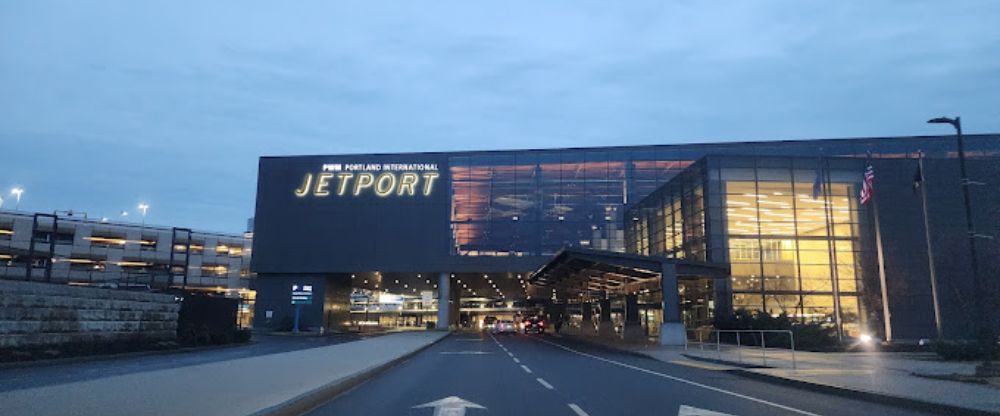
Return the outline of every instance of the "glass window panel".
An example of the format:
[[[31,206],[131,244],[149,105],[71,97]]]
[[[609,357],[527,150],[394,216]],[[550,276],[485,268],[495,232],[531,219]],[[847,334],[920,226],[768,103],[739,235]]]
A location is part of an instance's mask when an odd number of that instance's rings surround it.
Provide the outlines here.
[[[755,239],[729,239],[729,254],[730,262],[757,262],[760,258],[760,251],[758,241]]]
[[[763,296],[760,294],[744,294],[738,293],[733,295],[733,309],[745,309],[751,311],[763,310]]]
[[[830,263],[829,249],[828,242],[824,240],[812,240],[800,239],[798,243],[799,245],[799,260],[801,264],[816,265],[826,265]]]
[[[808,295],[803,297],[804,318],[808,321],[826,323],[832,324],[834,321],[833,317],[834,309],[832,296],[822,296]]]
[[[771,168],[757,168],[757,177],[759,181],[776,181],[791,182],[791,173],[789,169]]]
[[[841,316],[844,323],[858,323],[860,320],[860,312],[858,302],[858,298],[855,296],[841,296],[840,299]]]
[[[764,263],[764,290],[771,291],[798,291],[799,287],[798,280],[795,276],[796,274],[794,265],[782,265],[770,264]]]
[[[857,282],[854,265],[837,265],[838,277],[838,284],[840,292],[857,292]]]
[[[818,279],[829,280],[831,271],[829,265],[812,265],[802,264],[798,267],[800,268],[801,277],[805,278],[814,279]]]
[[[803,306],[810,307],[828,307],[832,309],[833,305],[833,300],[832,296],[812,295],[807,295],[803,297]]]
[[[733,290],[742,290],[757,291],[761,290],[762,279],[757,275],[748,275],[740,276],[732,275],[732,284]]]
[[[751,168],[722,168],[720,172],[720,176],[722,180],[746,181],[749,178],[754,178],[755,174],[754,170],[751,166]]]
[[[775,316],[785,313],[791,316],[797,315],[799,304],[799,296],[795,295],[769,295],[764,296],[768,314]]]
[[[829,278],[824,279],[820,278],[810,278],[802,277],[801,280],[802,292],[832,292],[832,284]],[[802,271],[804,275],[807,271]]]

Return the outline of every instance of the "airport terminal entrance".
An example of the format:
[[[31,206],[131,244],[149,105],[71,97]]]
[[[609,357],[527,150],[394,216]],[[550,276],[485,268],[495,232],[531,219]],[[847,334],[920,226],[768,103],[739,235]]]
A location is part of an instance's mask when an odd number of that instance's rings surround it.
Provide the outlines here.
[[[577,248],[566,248],[530,277],[531,283],[542,288],[542,292],[551,291],[552,302],[566,304],[571,331],[578,331],[583,335],[594,335],[604,337],[616,337],[635,341],[657,338],[663,345],[683,345],[686,337],[686,329],[710,324],[714,315],[716,280],[729,278],[729,268],[723,265],[683,260]]]

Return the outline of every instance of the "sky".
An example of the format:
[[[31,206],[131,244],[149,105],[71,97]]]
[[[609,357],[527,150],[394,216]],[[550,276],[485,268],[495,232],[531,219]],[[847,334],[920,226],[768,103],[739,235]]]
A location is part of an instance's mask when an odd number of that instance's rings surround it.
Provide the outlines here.
[[[873,136],[948,134],[946,126],[924,124],[929,117],[961,115],[967,133],[1000,133],[1000,1],[902,1],[522,1],[486,2],[450,1],[92,1],[0,0],[0,185],[6,208],[13,208],[12,186],[24,188],[20,209],[36,211],[72,210],[94,216],[137,221],[137,204],[148,203],[147,223],[240,233],[253,213],[258,159],[262,155],[326,154],[536,148]]]

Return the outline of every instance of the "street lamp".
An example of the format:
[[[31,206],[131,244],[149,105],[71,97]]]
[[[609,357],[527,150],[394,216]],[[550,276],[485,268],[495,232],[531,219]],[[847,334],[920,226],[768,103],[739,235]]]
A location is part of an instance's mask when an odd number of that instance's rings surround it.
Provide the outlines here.
[[[18,210],[21,197],[24,191],[24,189],[19,187],[15,187],[11,189],[10,193],[15,196],[15,211]]]
[[[992,354],[995,347],[992,332],[991,305],[983,305],[982,296],[984,289],[980,281],[974,227],[971,206],[969,189],[970,181],[967,174],[964,147],[960,117],[951,118],[945,117],[939,117],[928,120],[927,123],[934,124],[949,124],[956,129],[957,144],[960,172],[960,180],[963,196],[971,262],[973,284],[975,289],[974,302],[975,308],[979,313],[986,314],[985,319],[976,320],[979,341],[985,356],[983,365],[988,371],[991,365]]]
[[[142,224],[144,227],[145,219],[147,211],[150,207],[148,204],[144,203],[140,203],[137,208],[141,211],[142,219]]]

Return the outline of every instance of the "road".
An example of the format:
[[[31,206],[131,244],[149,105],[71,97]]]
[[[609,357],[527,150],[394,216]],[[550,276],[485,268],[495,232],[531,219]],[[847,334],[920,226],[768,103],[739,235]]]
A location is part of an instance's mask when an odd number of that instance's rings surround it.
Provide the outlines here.
[[[411,358],[310,412],[311,416],[340,415],[431,415],[439,416],[538,415],[768,415],[913,415],[919,412],[817,393],[748,379],[724,372],[669,363],[560,338],[546,336],[500,335],[462,333],[451,336]]]
[[[216,349],[200,350],[128,357],[109,357],[79,362],[0,369],[0,392],[73,382],[133,373],[197,365],[212,362],[224,361],[324,346],[361,339],[362,335],[345,333],[319,337],[298,337],[255,334],[253,342],[245,345],[223,347]]]

